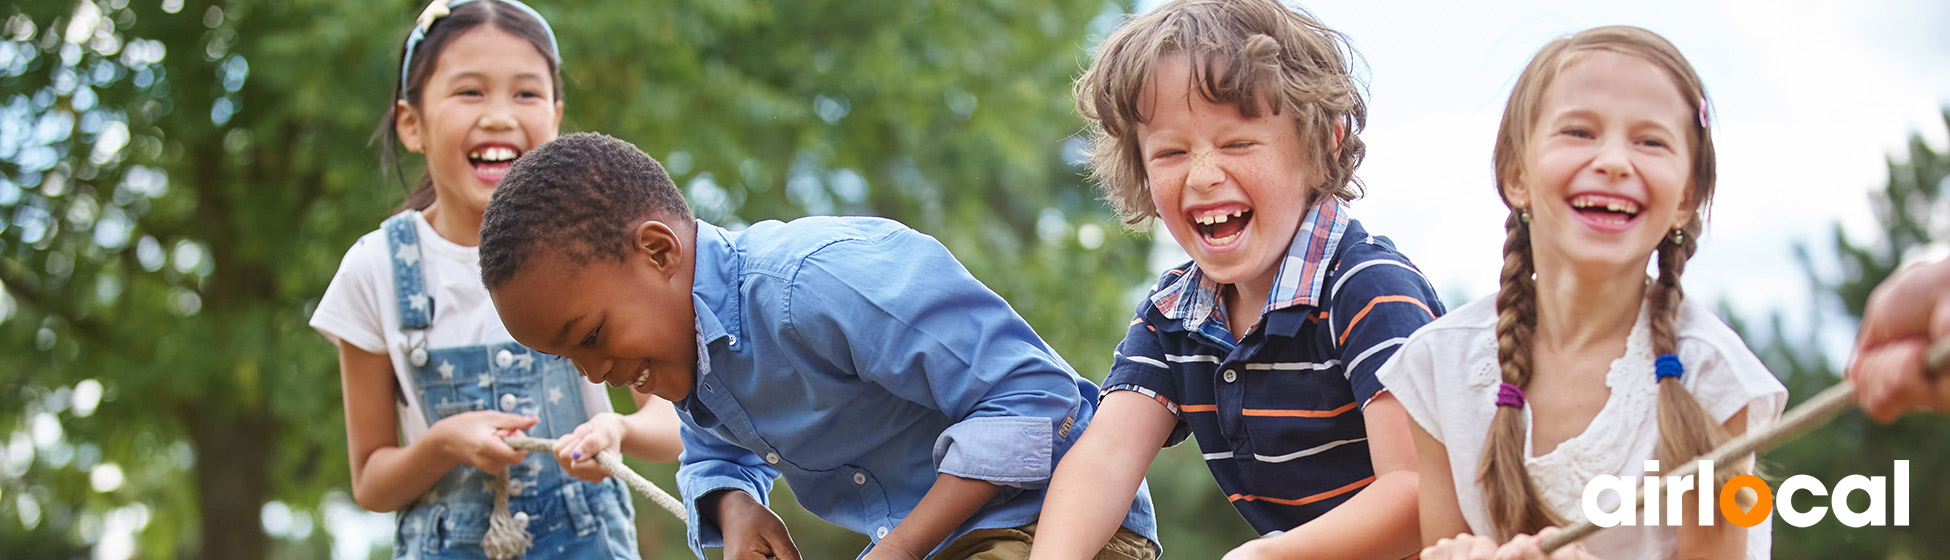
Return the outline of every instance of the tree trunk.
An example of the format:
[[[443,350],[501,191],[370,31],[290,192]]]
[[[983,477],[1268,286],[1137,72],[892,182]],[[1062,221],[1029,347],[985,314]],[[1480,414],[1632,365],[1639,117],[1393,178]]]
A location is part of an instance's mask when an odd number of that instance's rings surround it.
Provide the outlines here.
[[[200,557],[207,560],[257,560],[267,557],[269,540],[260,523],[261,509],[268,496],[268,466],[272,443],[270,435],[273,420],[263,409],[248,409],[226,414],[191,406],[182,411],[196,451],[195,470],[200,521]]]

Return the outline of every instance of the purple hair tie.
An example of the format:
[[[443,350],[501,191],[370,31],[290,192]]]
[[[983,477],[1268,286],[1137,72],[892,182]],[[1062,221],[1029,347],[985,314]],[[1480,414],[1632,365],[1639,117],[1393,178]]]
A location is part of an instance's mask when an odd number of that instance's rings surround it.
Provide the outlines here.
[[[1500,407],[1509,407],[1521,409],[1525,406],[1525,396],[1522,389],[1513,384],[1505,382],[1500,385],[1497,396],[1496,405]]]
[[[1666,377],[1679,378],[1683,374],[1684,366],[1678,357],[1672,353],[1660,354],[1655,359],[1655,381],[1663,381]]]

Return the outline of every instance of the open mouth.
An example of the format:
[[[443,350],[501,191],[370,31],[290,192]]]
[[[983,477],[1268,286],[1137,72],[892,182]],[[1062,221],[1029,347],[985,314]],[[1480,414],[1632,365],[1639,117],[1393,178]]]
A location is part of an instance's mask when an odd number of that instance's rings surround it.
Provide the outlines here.
[[[491,183],[497,183],[506,173],[514,160],[522,154],[515,148],[507,145],[490,144],[476,147],[467,154],[469,164],[476,176]]]
[[[1635,201],[1621,197],[1592,194],[1575,195],[1569,202],[1574,211],[1584,218],[1596,223],[1608,225],[1625,225],[1639,216],[1640,205]]]
[[[1194,228],[1206,243],[1213,246],[1223,246],[1231,244],[1243,233],[1253,217],[1252,209],[1236,208],[1228,211],[1208,211],[1195,213],[1192,217]]]
[[[628,382],[628,386],[639,391],[646,385],[650,378],[650,371],[648,367],[644,365],[638,372],[635,378]]]

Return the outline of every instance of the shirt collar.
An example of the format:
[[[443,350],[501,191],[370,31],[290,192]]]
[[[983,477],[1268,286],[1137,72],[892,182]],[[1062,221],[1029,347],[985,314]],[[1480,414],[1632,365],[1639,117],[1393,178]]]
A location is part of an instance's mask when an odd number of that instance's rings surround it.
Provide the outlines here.
[[[735,242],[735,234],[698,219],[696,225],[693,294],[693,301],[700,344],[708,343],[727,336],[738,334],[739,297],[737,280],[742,263]]]
[[[1298,305],[1319,306],[1329,266],[1349,223],[1344,202],[1335,197],[1326,197],[1326,201],[1312,207],[1288,247],[1262,313],[1266,313]],[[1194,263],[1187,266],[1186,272],[1172,283],[1154,293],[1149,299],[1167,318],[1183,321],[1187,330],[1196,331],[1201,324],[1212,317],[1219,303],[1220,285],[1205,274]]]

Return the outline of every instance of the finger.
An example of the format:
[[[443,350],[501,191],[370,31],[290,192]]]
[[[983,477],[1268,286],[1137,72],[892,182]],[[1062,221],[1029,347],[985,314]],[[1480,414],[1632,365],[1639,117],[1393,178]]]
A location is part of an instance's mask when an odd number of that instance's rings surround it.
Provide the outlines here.
[[[571,468],[564,469],[578,479],[589,482],[599,483],[611,475],[607,470],[596,464],[590,463],[580,463]]]
[[[1497,549],[1495,557],[1498,560],[1543,560],[1544,557],[1538,545],[1538,537],[1530,535],[1518,535]]]
[[[490,425],[495,428],[509,430],[523,430],[530,429],[538,423],[538,417],[501,413],[493,413]]]
[[[1908,410],[1929,404],[1930,398],[1930,386],[1923,371],[1922,358],[1925,346],[1919,339],[1906,339],[1885,344],[1860,355],[1851,367],[1852,381],[1857,384],[1858,398],[1866,414],[1878,422],[1887,424]]]
[[[782,537],[783,540],[782,547],[776,543],[773,547],[773,556],[779,560],[802,560],[801,554],[789,537]]]
[[[1471,539],[1467,557],[1471,560],[1494,560],[1497,550],[1497,545],[1493,539],[1482,537],[1476,537]]]

